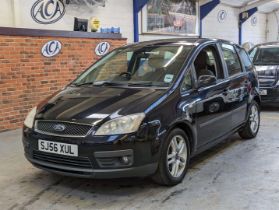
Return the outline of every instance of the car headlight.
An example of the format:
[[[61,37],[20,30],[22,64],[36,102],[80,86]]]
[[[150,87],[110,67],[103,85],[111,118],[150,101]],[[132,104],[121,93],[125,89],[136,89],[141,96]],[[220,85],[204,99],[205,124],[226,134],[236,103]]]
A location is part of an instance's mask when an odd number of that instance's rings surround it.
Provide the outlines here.
[[[37,107],[34,107],[28,114],[24,122],[24,125],[29,128],[32,128],[34,123],[35,116],[37,111]]]
[[[145,114],[144,113],[140,113],[138,114],[128,115],[111,120],[105,123],[99,128],[95,134],[96,135],[112,135],[125,134],[132,133],[137,131],[145,116]]]

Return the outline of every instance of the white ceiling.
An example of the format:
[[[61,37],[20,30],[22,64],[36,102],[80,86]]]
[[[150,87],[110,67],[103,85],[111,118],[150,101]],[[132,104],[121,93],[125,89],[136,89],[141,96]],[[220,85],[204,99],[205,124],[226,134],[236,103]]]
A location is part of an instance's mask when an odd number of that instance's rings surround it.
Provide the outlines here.
[[[231,6],[242,8],[251,4],[260,4],[260,6],[258,6],[259,11],[261,12],[268,13],[279,9],[279,0],[270,0],[272,1],[264,0],[221,0],[221,2]]]

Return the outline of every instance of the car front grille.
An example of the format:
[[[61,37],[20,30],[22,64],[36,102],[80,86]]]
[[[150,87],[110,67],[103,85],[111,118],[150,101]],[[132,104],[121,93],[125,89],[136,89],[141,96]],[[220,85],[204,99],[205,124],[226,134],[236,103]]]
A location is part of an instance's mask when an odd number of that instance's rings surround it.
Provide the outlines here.
[[[59,136],[72,137],[84,137],[89,133],[92,128],[92,125],[82,124],[68,122],[64,122],[44,121],[36,121],[35,126],[35,131],[42,134]]]
[[[63,166],[78,168],[83,169],[92,169],[92,165],[88,157],[72,157],[64,156],[49,154],[37,151],[33,151],[33,159],[44,162],[45,163],[53,164]]]
[[[278,78],[279,73],[278,72],[279,70],[277,69],[265,69],[267,70],[258,71],[258,75],[259,79],[260,87],[274,87],[276,85]]]

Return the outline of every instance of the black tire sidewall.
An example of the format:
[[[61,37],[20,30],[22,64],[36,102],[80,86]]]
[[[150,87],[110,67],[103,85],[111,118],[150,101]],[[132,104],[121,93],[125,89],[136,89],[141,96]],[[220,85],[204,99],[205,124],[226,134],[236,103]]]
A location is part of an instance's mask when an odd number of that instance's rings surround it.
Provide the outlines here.
[[[162,147],[162,151],[160,161],[160,166],[161,172],[165,179],[167,179],[166,181],[172,185],[175,184],[180,183],[184,178],[186,174],[188,168],[189,162],[190,151],[189,146],[189,139],[188,137],[183,130],[179,129],[175,129],[171,131],[167,137]],[[173,177],[170,173],[168,169],[167,160],[167,156],[169,145],[173,137],[177,135],[179,135],[183,137],[187,146],[187,155],[186,166],[183,173],[182,173],[180,177]]]

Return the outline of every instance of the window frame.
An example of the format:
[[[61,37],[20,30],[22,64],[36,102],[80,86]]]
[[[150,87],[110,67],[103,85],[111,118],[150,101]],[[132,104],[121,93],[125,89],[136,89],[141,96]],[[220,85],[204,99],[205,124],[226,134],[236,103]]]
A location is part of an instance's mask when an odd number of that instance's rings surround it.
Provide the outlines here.
[[[249,72],[253,71],[253,67],[254,67],[253,61],[251,60],[247,51],[243,48],[239,46],[235,45],[236,50],[240,60],[242,64],[243,71],[241,72]],[[243,51],[246,55],[249,60],[250,60],[251,64],[251,65],[248,70],[247,70],[241,55],[240,52],[242,49]]]
[[[184,95],[191,92],[195,89],[196,89],[196,76],[194,74],[193,64],[191,64],[189,68],[188,68],[183,76],[182,83],[181,81],[180,87],[180,91],[181,95]],[[188,90],[184,90],[183,92],[182,88],[184,80],[187,75],[187,74],[191,74],[190,77],[191,75],[192,88]]]

